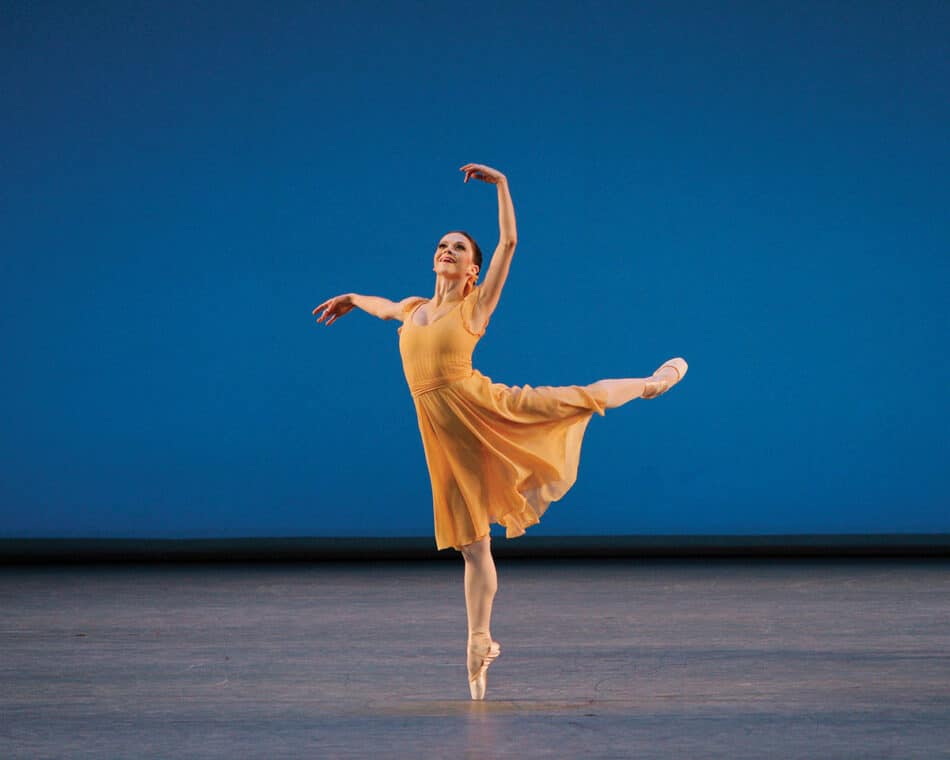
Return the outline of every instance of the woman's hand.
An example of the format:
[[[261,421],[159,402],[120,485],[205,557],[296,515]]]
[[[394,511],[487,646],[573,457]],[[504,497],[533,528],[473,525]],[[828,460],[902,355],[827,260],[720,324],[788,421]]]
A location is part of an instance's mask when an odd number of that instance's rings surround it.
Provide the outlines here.
[[[467,172],[464,180],[466,183],[471,176],[492,184],[498,184],[499,182],[506,181],[506,176],[499,171],[485,165],[471,163],[463,166],[459,170]]]
[[[317,319],[317,322],[327,319],[325,326],[332,324],[337,319],[350,311],[356,306],[353,293],[347,293],[332,298],[324,302],[312,311],[315,316],[320,309],[325,309],[324,313]]]

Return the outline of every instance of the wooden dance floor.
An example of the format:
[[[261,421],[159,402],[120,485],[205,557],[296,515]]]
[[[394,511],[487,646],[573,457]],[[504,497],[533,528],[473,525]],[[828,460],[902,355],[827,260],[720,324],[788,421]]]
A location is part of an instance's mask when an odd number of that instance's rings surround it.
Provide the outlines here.
[[[498,560],[499,586],[491,629],[503,652],[490,670],[486,702],[470,701],[465,672],[466,622],[461,560],[440,562],[21,566],[0,567],[0,758],[263,758],[402,757],[813,758],[950,758],[950,562],[946,559],[800,559]]]

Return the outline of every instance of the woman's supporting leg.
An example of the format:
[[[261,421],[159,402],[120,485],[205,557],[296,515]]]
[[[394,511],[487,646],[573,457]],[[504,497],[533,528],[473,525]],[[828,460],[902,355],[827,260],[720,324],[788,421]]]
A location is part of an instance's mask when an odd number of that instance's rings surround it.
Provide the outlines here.
[[[500,645],[491,638],[490,623],[493,601],[497,588],[497,574],[490,548],[490,535],[460,548],[465,561],[464,583],[468,621],[467,667],[472,700],[484,700],[487,683],[487,668],[500,653]]]
[[[486,536],[480,540],[462,547],[461,551],[465,562],[464,583],[469,633],[470,638],[474,633],[482,633],[490,636],[490,621],[493,601],[497,588],[497,574],[490,547],[490,536]]]

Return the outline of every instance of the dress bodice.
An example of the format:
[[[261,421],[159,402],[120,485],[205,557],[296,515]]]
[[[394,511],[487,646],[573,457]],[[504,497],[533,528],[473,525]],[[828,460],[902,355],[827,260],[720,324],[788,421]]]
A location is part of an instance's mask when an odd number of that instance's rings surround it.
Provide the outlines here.
[[[476,334],[471,328],[473,312],[479,295],[480,286],[476,286],[465,298],[440,317],[427,325],[418,325],[413,320],[416,310],[429,299],[417,298],[405,306],[403,325],[398,329],[400,351],[405,376],[411,392],[415,396],[453,381],[468,377],[472,372],[472,354],[485,329]]]

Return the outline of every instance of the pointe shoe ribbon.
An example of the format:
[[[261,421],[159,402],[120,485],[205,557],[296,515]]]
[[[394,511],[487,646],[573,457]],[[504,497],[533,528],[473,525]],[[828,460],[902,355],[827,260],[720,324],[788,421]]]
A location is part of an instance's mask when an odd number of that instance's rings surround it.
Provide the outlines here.
[[[470,643],[468,651],[469,683],[472,700],[483,700],[487,687],[487,669],[500,654],[500,643],[491,639],[486,647]]]
[[[688,368],[686,361],[680,357],[676,357],[665,362],[655,371],[648,380],[644,392],[641,397],[645,399],[651,399],[663,394],[684,378]],[[670,372],[665,372],[661,377],[660,373],[666,368],[670,368],[677,374],[674,378]]]

